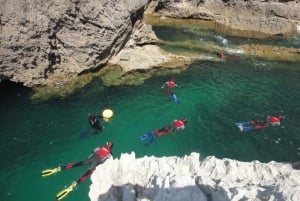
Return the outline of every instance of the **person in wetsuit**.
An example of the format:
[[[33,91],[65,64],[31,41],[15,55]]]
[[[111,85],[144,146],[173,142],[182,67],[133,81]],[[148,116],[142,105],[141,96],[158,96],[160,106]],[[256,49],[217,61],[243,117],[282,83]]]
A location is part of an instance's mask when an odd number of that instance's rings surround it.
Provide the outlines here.
[[[181,120],[175,120],[169,124],[159,129],[156,129],[140,136],[139,139],[142,141],[144,141],[148,139],[150,140],[144,145],[147,145],[152,144],[156,137],[158,137],[172,133],[176,131],[180,131],[184,129],[185,127],[186,122],[187,124],[187,119],[185,118]]]
[[[161,88],[163,89],[166,88],[165,91],[165,93],[169,95],[170,93],[174,93],[174,89],[177,85],[178,86],[175,82],[175,81],[172,77],[171,79],[163,84]]]
[[[156,135],[156,136],[160,136],[172,133],[172,132],[179,131],[183,130],[185,127],[186,122],[187,124],[187,119],[185,118],[182,120],[175,120],[171,123],[159,129],[154,130],[154,131]]]
[[[272,126],[279,126],[281,125],[281,121],[285,118],[281,115],[277,116],[268,116],[266,120],[262,121],[258,121],[254,122],[255,121],[250,121],[250,124],[253,125],[254,129],[260,129],[268,127],[271,125]]]
[[[270,126],[280,126],[282,121],[284,118],[284,116],[283,115],[279,115],[277,116],[268,116],[265,121],[264,119],[263,121],[259,120],[256,121],[252,120],[240,123],[236,123],[236,124],[240,129],[242,132],[246,132],[248,131],[261,129],[266,128]]]
[[[107,159],[113,156],[112,155],[111,149],[113,144],[111,142],[107,142],[106,146],[96,147],[88,157],[87,159],[82,160],[78,162],[66,164],[53,169],[49,169],[42,171],[42,175],[43,177],[48,176],[61,171],[85,165],[89,165],[89,169],[80,177],[75,181],[67,188],[63,191],[58,194],[57,197],[58,201],[64,197],[71,191],[79,184],[87,179],[94,171],[97,166],[98,165],[103,162]]]
[[[89,113],[88,116],[88,121],[91,127],[96,130],[97,133],[101,132],[103,130],[103,126],[101,126],[99,119],[99,118],[103,118],[99,115],[97,115],[93,113]]]
[[[76,182],[77,183],[79,183],[87,179],[88,175],[89,177],[95,169],[98,164],[99,166],[99,164],[112,156],[111,154],[112,143],[110,142],[108,142],[106,146],[98,147],[94,149],[87,159],[74,163],[70,163],[66,165],[60,166],[60,170],[64,170],[80,166],[84,165],[88,165],[90,166],[87,172],[79,178]]]

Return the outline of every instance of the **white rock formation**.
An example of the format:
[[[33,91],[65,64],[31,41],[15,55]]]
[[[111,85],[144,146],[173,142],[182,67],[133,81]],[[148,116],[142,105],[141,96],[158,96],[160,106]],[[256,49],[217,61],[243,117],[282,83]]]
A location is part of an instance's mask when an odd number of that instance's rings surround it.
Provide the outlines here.
[[[218,159],[214,157],[208,157],[201,162],[199,153],[192,153],[188,156],[180,157],[164,157],[160,158],[152,157],[135,158],[133,151],[131,154],[122,154],[120,159],[109,159],[103,164],[99,165],[91,177],[92,181],[89,194],[91,201],[168,201],[225,201],[229,200],[238,201],[242,200],[253,201],[300,201],[300,170],[293,169],[290,164],[280,163],[272,161],[268,163],[262,163],[258,161],[248,162],[244,162],[228,159]]]

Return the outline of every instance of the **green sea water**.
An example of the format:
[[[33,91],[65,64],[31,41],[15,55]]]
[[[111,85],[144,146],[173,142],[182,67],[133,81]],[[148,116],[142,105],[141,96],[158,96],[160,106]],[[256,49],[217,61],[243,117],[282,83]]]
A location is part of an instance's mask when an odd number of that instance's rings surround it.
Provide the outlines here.
[[[229,158],[244,161],[258,160],[262,162],[276,161],[281,162],[300,161],[300,108],[299,104],[300,96],[300,64],[241,58],[222,62],[202,61],[195,61],[186,71],[172,75],[157,75],[147,80],[140,86],[105,87],[100,80],[95,80],[79,92],[67,98],[52,100],[40,103],[32,103],[29,98],[31,91],[20,86],[7,83],[1,83],[0,119],[1,123],[0,132],[0,157],[1,161],[0,194],[0,201],[42,200],[47,201],[54,201],[56,193],[69,185],[85,172],[88,167],[80,167],[64,171],[42,179],[40,173],[43,169],[52,168],[71,162],[75,162],[86,158],[95,147],[110,141],[114,142],[113,152],[114,158],[119,158],[121,153],[130,153],[134,151],[137,157],[150,156],[183,156],[192,152],[199,152],[202,159],[211,155],[221,158]],[[175,29],[160,27],[155,29],[158,36],[162,39],[169,42],[190,40],[195,41],[209,40],[224,46],[228,46],[246,42],[242,39],[225,37],[208,31],[202,32],[195,28]],[[184,117],[189,120],[184,131],[157,138],[152,145],[146,147],[138,138],[140,135]],[[251,119],[264,119],[269,115],[276,115],[281,113],[286,117],[280,127],[272,127],[257,131],[242,133],[233,123]],[[114,118],[109,122],[103,122],[104,130],[101,134],[85,136],[93,133],[87,122],[87,115],[91,112],[99,112],[106,108],[111,108],[114,112]],[[174,90],[181,103],[177,104],[168,100],[160,86],[171,77],[174,77],[179,87]],[[82,184],[64,200],[89,201],[88,195],[90,179]],[[164,44],[164,48],[174,52],[183,51],[198,52],[199,48],[189,48],[179,43],[175,46]],[[260,41],[264,43],[276,44],[280,43],[290,46],[299,47],[299,38],[276,41]]]

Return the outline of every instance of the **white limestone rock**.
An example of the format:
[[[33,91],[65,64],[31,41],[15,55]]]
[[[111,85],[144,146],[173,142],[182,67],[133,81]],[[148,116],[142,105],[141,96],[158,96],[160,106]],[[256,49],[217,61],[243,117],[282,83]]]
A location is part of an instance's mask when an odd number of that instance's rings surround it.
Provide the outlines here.
[[[192,153],[181,158],[177,157],[163,157],[159,158],[146,156],[142,158],[135,158],[135,152],[129,154],[122,154],[120,159],[110,159],[98,166],[91,177],[92,183],[89,194],[91,201],[171,201],[222,201],[231,200],[236,201],[240,200],[257,201],[261,200],[266,201],[277,200],[300,201],[300,170],[293,169],[290,164],[279,163],[272,161],[268,163],[262,163],[258,161],[248,162],[244,162],[228,159],[218,159],[212,156],[200,161],[200,154],[196,153]]]

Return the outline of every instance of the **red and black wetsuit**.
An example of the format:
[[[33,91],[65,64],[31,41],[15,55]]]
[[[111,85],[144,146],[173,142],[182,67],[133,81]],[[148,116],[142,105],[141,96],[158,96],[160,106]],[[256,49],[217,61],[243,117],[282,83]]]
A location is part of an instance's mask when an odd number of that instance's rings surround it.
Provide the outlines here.
[[[109,145],[107,146],[99,147],[95,149],[91,155],[86,159],[75,163],[71,163],[63,166],[61,166],[61,170],[69,169],[72,168],[84,165],[89,165],[90,167],[87,172],[78,179],[77,182],[78,183],[85,181],[93,172],[98,164],[99,164],[108,158],[111,157],[111,149],[110,151],[111,145]]]
[[[184,127],[186,121],[182,120],[173,120],[175,121],[159,129],[154,130],[155,133],[157,137],[161,136],[172,133],[172,132],[182,130],[186,127]]]
[[[157,137],[169,134],[175,131],[175,128],[173,123],[169,124],[159,129],[154,130],[154,132]]]
[[[168,95],[172,93],[174,93],[174,87],[177,86],[177,85],[173,79],[170,80],[165,83],[164,84],[162,87],[162,88],[166,88],[164,87],[167,86],[167,89],[164,90],[164,92],[167,96]]]
[[[258,130],[256,129],[262,129],[268,127],[268,124],[257,124],[259,125],[255,125],[254,128],[254,129]]]
[[[256,122],[252,120],[250,120],[249,123],[253,128],[254,129],[256,130],[266,128],[269,126],[267,122],[261,121],[256,121]]]

